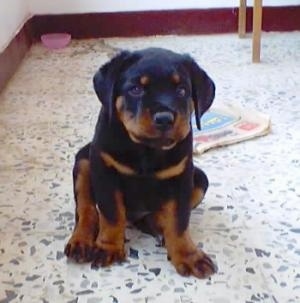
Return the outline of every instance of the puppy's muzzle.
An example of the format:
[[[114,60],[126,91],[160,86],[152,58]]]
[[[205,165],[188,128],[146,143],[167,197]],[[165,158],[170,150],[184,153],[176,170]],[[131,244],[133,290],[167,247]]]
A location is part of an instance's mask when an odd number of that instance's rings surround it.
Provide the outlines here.
[[[172,112],[166,111],[159,111],[161,112],[156,112],[153,116],[153,120],[156,128],[161,131],[164,132],[170,130],[173,126],[175,122],[175,116]]]

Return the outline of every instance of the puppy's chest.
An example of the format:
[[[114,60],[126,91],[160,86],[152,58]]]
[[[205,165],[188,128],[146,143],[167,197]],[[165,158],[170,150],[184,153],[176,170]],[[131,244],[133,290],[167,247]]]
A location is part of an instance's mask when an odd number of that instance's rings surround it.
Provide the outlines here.
[[[154,155],[150,153],[132,153],[128,152],[120,153],[106,153],[102,152],[102,158],[105,164],[108,168],[119,176],[118,183],[123,194],[127,211],[131,212],[132,217],[138,217],[142,214],[157,210],[163,202],[175,197],[184,177],[189,170],[190,158],[186,155],[171,155],[160,157],[160,155]]]
[[[102,152],[101,154],[102,160],[104,160],[105,165],[111,169],[116,171],[123,177],[128,177],[145,178],[154,179],[158,181],[173,178],[181,175],[185,171],[188,166],[190,158],[185,154],[174,157],[170,156],[167,157],[145,152],[146,153],[132,153],[128,152],[122,153],[108,153]]]
[[[130,166],[131,164],[134,168],[138,176],[145,177],[154,176],[156,172],[168,166],[169,165],[165,160],[150,156],[149,155],[145,153],[146,154],[139,155],[139,157],[134,157],[130,162]]]
[[[163,202],[167,200],[167,191],[160,182],[156,182],[154,179],[144,178],[133,178],[122,179],[124,180],[121,184],[121,190],[124,196],[124,201],[128,217],[130,221],[134,221],[142,217],[147,214],[159,209]]]

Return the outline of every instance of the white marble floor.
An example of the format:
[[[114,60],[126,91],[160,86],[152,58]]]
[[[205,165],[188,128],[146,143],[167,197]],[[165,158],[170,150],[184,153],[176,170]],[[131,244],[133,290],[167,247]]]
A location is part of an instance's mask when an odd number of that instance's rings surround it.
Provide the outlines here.
[[[262,64],[251,64],[251,39],[240,40],[234,35],[152,37],[148,38],[74,41],[64,50],[51,52],[38,45],[33,46],[21,67],[0,97],[0,302],[104,302],[174,302],[251,303],[262,302],[283,303],[300,302],[300,89],[300,32],[288,33],[264,33],[262,41]],[[77,150],[91,139],[100,105],[92,89],[91,79],[97,68],[113,55],[115,48],[139,49],[150,46],[159,46],[191,54],[213,78],[217,87],[216,103],[227,102],[258,110],[270,115],[272,120],[272,130],[269,136],[209,151],[196,160],[209,177],[211,184],[204,202],[192,213],[191,224],[192,236],[199,245],[214,258],[220,271],[209,280],[180,277],[168,261],[165,249],[157,246],[154,239],[133,229],[127,229],[128,262],[106,269],[92,270],[89,265],[79,265],[67,261],[63,253],[64,247],[74,225],[74,208],[71,173],[73,157]]]

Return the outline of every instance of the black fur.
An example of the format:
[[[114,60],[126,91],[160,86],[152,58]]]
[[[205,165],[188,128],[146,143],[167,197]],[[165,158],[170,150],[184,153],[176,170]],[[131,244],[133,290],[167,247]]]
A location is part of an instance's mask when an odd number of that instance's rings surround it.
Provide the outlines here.
[[[130,111],[133,115],[137,115],[146,108],[151,112],[162,110],[167,110],[181,114],[189,121],[188,104],[193,99],[197,125],[200,129],[200,117],[210,106],[214,98],[215,88],[214,83],[189,55],[180,55],[167,50],[153,48],[134,52],[123,51],[100,69],[94,77],[94,87],[102,106],[92,142],[77,154],[77,159],[88,157],[90,161],[91,171],[92,195],[105,217],[112,223],[116,221],[116,207],[113,194],[117,188],[124,194],[127,217],[137,223],[148,215],[153,213],[159,209],[163,203],[172,199],[177,202],[178,230],[183,232],[189,223],[191,193],[195,185],[206,191],[208,184],[207,178],[203,172],[193,166],[192,157],[192,132],[191,128],[185,137],[181,139],[170,149],[163,149],[160,145],[150,144],[142,141],[138,143],[132,141],[126,128],[120,120],[116,112],[116,98],[124,95],[124,110]],[[129,86],[135,78],[139,78],[143,73],[150,74],[151,80],[151,91],[141,96],[136,96],[127,90],[133,89]],[[105,152],[121,163],[133,169],[138,174],[131,176],[125,175],[106,165],[100,156],[100,152]],[[188,157],[184,171],[177,176],[166,180],[161,180],[155,177],[155,172],[174,166],[181,161],[184,157]],[[174,72],[178,73],[186,94],[184,98],[174,97],[176,92],[169,80],[169,75]],[[202,178],[194,179],[201,174]]]

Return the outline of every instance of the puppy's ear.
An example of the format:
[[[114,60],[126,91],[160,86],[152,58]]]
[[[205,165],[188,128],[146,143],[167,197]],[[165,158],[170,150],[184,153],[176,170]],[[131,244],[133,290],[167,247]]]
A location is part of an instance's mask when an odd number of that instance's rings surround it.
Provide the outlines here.
[[[123,51],[117,55],[110,61],[102,66],[95,74],[93,79],[94,89],[97,95],[105,110],[107,110],[110,119],[113,111],[113,101],[115,97],[115,85],[124,64],[124,63],[131,53],[127,51]]]
[[[214,100],[215,94],[215,85],[214,83],[204,70],[202,70],[196,62],[190,56],[186,56],[187,61],[187,66],[190,74],[192,86],[192,96],[194,104],[196,124],[199,131],[201,128],[200,118],[209,108]]]

